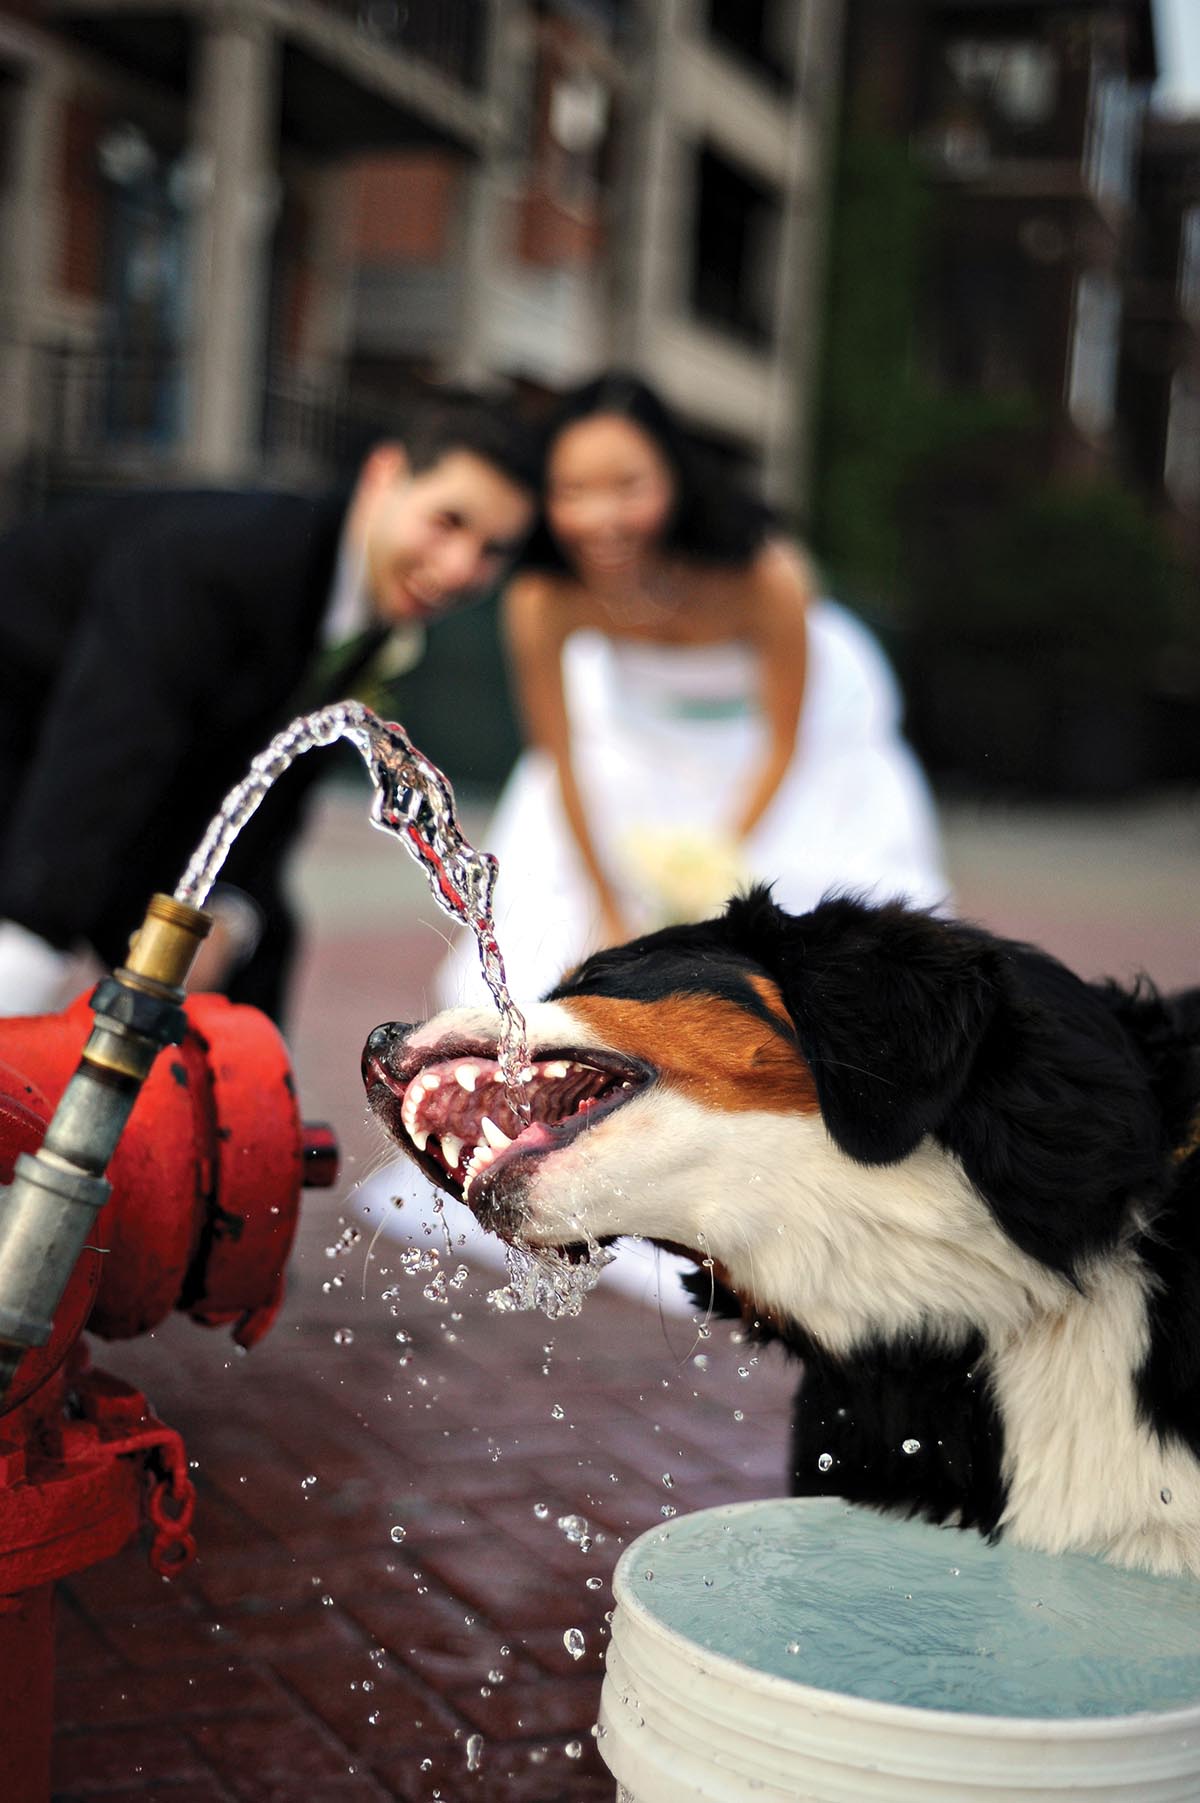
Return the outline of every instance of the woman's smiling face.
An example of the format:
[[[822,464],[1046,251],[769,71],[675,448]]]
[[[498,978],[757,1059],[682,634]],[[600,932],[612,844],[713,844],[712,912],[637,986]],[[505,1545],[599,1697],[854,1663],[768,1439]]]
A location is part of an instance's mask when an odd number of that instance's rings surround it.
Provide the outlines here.
[[[671,469],[657,444],[633,421],[617,414],[592,416],[565,427],[554,443],[547,463],[546,517],[565,555],[585,578],[635,572],[642,559],[660,543],[675,503],[676,487]]]

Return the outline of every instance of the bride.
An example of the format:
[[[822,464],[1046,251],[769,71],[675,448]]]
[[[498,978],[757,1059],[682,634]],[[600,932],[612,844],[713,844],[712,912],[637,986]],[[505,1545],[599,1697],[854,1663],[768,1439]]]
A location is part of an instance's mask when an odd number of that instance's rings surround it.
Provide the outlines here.
[[[500,859],[495,921],[516,998],[539,994],[589,951],[675,920],[704,917],[749,879],[769,881],[781,905],[802,912],[832,888],[941,906],[948,897],[933,806],[924,778],[901,733],[899,688],[875,639],[846,609],[814,595],[812,572],[800,551],[780,536],[768,511],[706,468],[660,397],[636,377],[609,373],[564,398],[547,435],[542,516],[506,594],[504,620],[511,667],[529,744],[508,781],[484,844]],[[439,972],[440,1002],[486,1001],[472,939],[456,945]]]

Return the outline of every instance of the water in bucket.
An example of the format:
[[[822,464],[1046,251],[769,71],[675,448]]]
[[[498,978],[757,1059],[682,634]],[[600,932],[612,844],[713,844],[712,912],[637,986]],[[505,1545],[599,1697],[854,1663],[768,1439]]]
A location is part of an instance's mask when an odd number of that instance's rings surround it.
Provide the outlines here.
[[[771,1803],[803,1797],[817,1803],[914,1803],[1087,1798],[1123,1803],[1193,1803],[1200,1795],[1200,1588],[1194,1579],[1143,1574],[1082,1555],[1050,1555],[821,1498],[776,1501],[705,1510],[643,1535],[622,1557],[613,1582],[617,1604],[601,1709],[601,1754],[634,1803]]]

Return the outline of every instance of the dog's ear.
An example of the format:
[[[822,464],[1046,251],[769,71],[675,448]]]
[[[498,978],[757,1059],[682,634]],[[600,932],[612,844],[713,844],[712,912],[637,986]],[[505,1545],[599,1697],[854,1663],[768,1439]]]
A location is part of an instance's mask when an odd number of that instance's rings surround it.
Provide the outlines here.
[[[994,956],[981,934],[895,903],[873,906],[849,897],[829,898],[808,914],[792,917],[774,903],[764,889],[731,902],[724,924],[735,944],[767,969],[778,985],[815,1080],[823,1119],[831,1135],[848,1155],[864,1164],[885,1164],[906,1156],[941,1122],[965,1084],[975,1052],[994,1013],[997,997]]]

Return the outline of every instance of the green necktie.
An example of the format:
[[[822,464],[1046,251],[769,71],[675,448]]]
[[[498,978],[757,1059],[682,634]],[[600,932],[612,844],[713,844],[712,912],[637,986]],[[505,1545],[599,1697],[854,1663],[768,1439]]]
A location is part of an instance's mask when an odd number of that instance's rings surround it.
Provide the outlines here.
[[[311,662],[289,703],[290,717],[309,712],[325,704],[353,696],[364,698],[362,690],[371,688],[371,668],[390,635],[390,628],[377,623],[356,634],[320,648]]]

